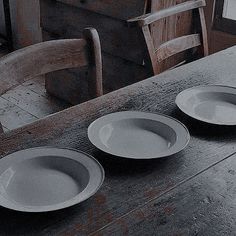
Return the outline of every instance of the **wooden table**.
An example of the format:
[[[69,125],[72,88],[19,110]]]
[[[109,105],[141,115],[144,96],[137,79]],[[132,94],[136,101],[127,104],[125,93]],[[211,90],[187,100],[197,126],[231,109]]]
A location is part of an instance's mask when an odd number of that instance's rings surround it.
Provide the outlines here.
[[[234,235],[236,231],[236,154],[236,128],[219,127],[208,125],[195,121],[181,113],[174,103],[176,95],[185,88],[201,84],[220,84],[236,86],[236,47],[234,47],[206,58],[151,78],[141,82],[47,117],[24,127],[7,133],[0,137],[0,153],[1,157],[16,150],[43,145],[48,145],[77,148],[93,155],[102,163],[106,172],[106,178],[102,187],[96,195],[82,204],[61,211],[43,214],[27,214],[10,211],[6,209],[0,208],[0,235],[132,235]],[[147,161],[122,160],[102,153],[92,146],[87,137],[87,128],[90,123],[102,115],[121,110],[134,110],[165,113],[180,120],[188,127],[191,134],[191,140],[188,147],[180,153],[169,158]]]

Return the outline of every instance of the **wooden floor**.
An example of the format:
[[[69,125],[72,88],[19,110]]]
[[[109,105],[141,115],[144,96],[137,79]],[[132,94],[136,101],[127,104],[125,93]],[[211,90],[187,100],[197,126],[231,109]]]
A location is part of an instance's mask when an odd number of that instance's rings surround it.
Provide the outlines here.
[[[0,96],[0,120],[3,126],[5,132],[19,127],[43,117],[66,108],[70,106],[70,105],[47,94],[45,88],[45,81],[43,77],[38,77],[34,79],[29,81],[28,81],[17,87],[11,90]],[[0,50],[0,57],[5,55],[7,52]]]

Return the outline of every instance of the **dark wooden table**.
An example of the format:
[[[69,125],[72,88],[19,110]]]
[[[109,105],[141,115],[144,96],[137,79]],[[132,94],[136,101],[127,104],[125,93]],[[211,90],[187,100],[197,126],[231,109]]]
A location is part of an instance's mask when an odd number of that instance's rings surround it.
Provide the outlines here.
[[[0,157],[19,149],[45,145],[51,145],[61,147],[70,147],[82,150],[91,154],[97,158],[105,168],[106,176],[105,182],[97,194],[82,204],[57,212],[37,214],[25,214],[0,208],[0,235],[160,235],[235,235],[236,229],[236,154],[236,128],[221,127],[203,124],[188,117],[179,111],[174,102],[176,95],[184,89],[201,84],[220,84],[236,86],[236,46],[211,56],[122,89],[47,117],[24,127],[7,133],[0,136]],[[87,128],[90,123],[102,115],[121,110],[135,110],[162,113],[173,116],[183,122],[189,129],[191,136],[191,140],[188,147],[180,153],[171,157],[157,160],[143,161],[124,160],[103,153],[92,146],[87,137]]]

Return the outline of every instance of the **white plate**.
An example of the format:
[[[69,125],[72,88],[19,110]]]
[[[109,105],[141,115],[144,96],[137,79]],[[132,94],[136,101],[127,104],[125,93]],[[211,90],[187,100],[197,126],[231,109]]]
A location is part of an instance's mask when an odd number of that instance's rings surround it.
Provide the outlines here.
[[[195,119],[206,122],[211,124],[222,125],[236,125],[236,88],[224,86],[216,85],[210,85],[206,86],[199,86],[188,89],[181,92],[176,98],[176,103],[179,108],[185,113]]]
[[[104,178],[104,171],[101,165],[92,157],[84,153],[75,150],[54,148],[50,147],[38,147],[19,151],[11,154],[5,157],[0,160],[0,205],[13,210],[25,212],[44,212],[62,209],[79,203],[87,199],[94,194],[99,189],[103,182]]]
[[[185,148],[191,138],[186,127],[178,121],[170,117],[163,115],[143,112],[129,111],[124,111],[110,114],[102,117],[94,121],[88,128],[88,136],[90,140],[96,147],[105,152],[116,156],[134,159],[146,159],[159,158],[169,156],[178,152]]]

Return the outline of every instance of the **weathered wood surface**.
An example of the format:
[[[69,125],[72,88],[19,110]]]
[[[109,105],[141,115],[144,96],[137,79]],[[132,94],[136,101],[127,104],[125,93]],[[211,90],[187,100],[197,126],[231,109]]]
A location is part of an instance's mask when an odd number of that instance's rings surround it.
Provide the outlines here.
[[[159,196],[141,207],[136,209],[129,214],[112,223],[112,224],[96,232],[94,235],[120,235],[120,232],[127,235],[156,235],[160,236],[173,235],[211,235],[213,236],[234,235],[236,231],[236,227],[235,223],[236,219],[235,213],[236,211],[235,201],[236,193],[236,184],[235,180],[236,168],[236,154],[231,156],[210,166],[202,172],[192,176],[187,182],[180,183],[181,185],[166,192],[164,196]]]
[[[89,93],[91,98],[103,95],[102,80],[102,65],[100,41],[96,30],[92,28],[86,28],[84,31],[84,39],[67,39],[44,42],[26,47],[9,54],[1,58],[0,63],[0,95],[28,80],[47,73],[64,69],[71,68],[87,67],[88,74],[87,79]],[[77,104],[78,102],[71,92],[67,97],[67,101],[73,104]],[[47,83],[47,90],[50,92],[50,87]],[[60,98],[60,94],[56,95]]]
[[[163,9],[159,11],[154,12],[145,14],[146,15],[139,16],[135,18],[128,20],[129,23],[139,23],[137,24],[141,27],[147,25],[148,25],[154,22],[173,15],[191,10],[205,6],[206,6],[206,4],[205,0],[194,0],[190,1],[187,1],[165,9]]]
[[[103,86],[102,63],[101,48],[99,36],[97,32],[94,28],[86,28],[83,32],[83,37],[86,44],[86,58],[85,62],[86,70],[82,69],[84,73],[84,78],[87,83],[87,92],[89,99],[91,99],[103,95]],[[46,77],[46,86],[47,92],[57,97],[73,104],[77,104],[81,102],[78,95],[82,89],[86,89],[81,87],[82,83],[71,81],[70,78],[64,78],[63,83],[59,83],[54,73],[53,77]],[[73,66],[64,66],[62,69],[80,67],[78,66],[79,62],[81,68],[81,63],[83,59],[83,48],[75,48],[71,52],[75,55],[77,50],[81,50],[82,58],[78,57],[76,61],[72,60]],[[64,87],[68,90],[66,94]],[[82,79],[77,77],[77,81]],[[69,86],[72,89],[68,89],[68,84]],[[79,91],[78,87],[80,87],[80,91]],[[62,41],[59,40],[55,42]],[[67,84],[67,86],[64,85]]]
[[[24,127],[7,133],[0,136],[0,153],[2,158],[8,153],[25,148],[43,145],[63,146],[79,149],[89,153],[96,157],[104,166],[106,173],[106,179],[101,189],[94,197],[79,205],[63,211],[45,214],[26,214],[13,212],[0,208],[0,214],[2,221],[0,227],[0,234],[15,235],[86,235],[90,234],[103,235],[98,232],[104,228],[111,229],[108,235],[118,235],[127,234],[137,227],[141,235],[145,235],[145,225],[151,227],[150,231],[157,229],[159,222],[163,222],[161,218],[161,213],[156,212],[152,218],[148,205],[161,196],[164,207],[170,201],[167,192],[171,190],[179,196],[183,190],[187,194],[187,189],[192,187],[188,184],[193,176],[200,175],[202,171],[206,170],[214,164],[222,160],[235,152],[236,136],[235,128],[219,127],[207,125],[193,120],[178,111],[174,101],[177,94],[184,89],[201,84],[220,84],[236,86],[235,76],[236,68],[233,62],[236,60],[236,47],[167,72],[85,103],[78,105],[40,120]],[[162,113],[173,116],[183,122],[189,129],[192,137],[188,147],[182,152],[169,158],[149,161],[133,161],[117,159],[101,152],[91,145],[87,137],[87,128],[90,123],[102,115],[121,110],[136,110]],[[194,215],[194,209],[190,209],[185,203],[197,196],[194,190],[185,198],[181,200],[183,204],[179,204],[178,211],[174,211],[174,219],[184,220],[183,216],[190,220]],[[135,216],[129,230],[129,221],[123,221],[147,203],[147,214],[151,215],[149,219],[144,220],[142,227],[138,228],[140,214]],[[216,230],[224,226],[219,214],[214,215],[217,224],[208,225],[208,230]],[[163,232],[173,229],[172,233],[175,234],[175,227],[179,225],[174,220],[167,223],[172,227],[163,229]],[[233,205],[221,213],[227,217],[233,214]],[[233,230],[233,225],[228,224],[229,227],[225,227],[226,234]],[[186,232],[191,232],[193,225],[189,224],[185,227]],[[228,195],[221,189],[226,199],[230,197],[231,190]],[[198,230],[204,230],[204,225],[200,224]],[[226,178],[223,173],[219,178]],[[192,207],[197,207],[193,200]]]
[[[32,122],[47,115],[54,113],[69,107],[70,105],[49,95],[46,91],[45,86],[45,82],[44,78],[38,77],[34,79],[29,81],[28,81],[17,87],[0,96],[0,120],[2,124],[5,131],[15,129]]]
[[[206,26],[205,18],[203,8],[206,4],[205,0],[193,0],[185,2],[166,8],[142,15],[127,21],[130,26],[136,25],[141,28],[144,35],[145,40],[147,48],[148,54],[150,58],[146,63],[151,65],[154,75],[158,74],[164,71],[165,67],[161,62],[180,53],[188,50],[200,46],[202,41],[203,56],[207,56],[209,54],[208,49],[208,44]],[[165,24],[160,24],[160,20],[165,20],[169,17],[171,20],[171,24],[175,26],[178,24],[172,18],[179,14],[188,11],[193,10],[198,8],[198,17],[200,20],[201,30],[201,34],[194,34],[177,37],[178,32],[169,29]],[[164,30],[164,33],[168,35],[168,32],[175,37],[172,39],[168,39],[163,43],[160,42],[163,40],[156,41],[156,40],[151,30],[155,27],[160,31]],[[186,57],[181,60],[188,61],[194,59],[196,53],[188,53],[189,54],[185,53]],[[196,25],[193,24],[191,27],[191,31],[196,31]],[[175,65],[179,64],[178,55],[175,59]],[[188,24],[186,20],[181,23],[184,27]],[[154,26],[154,23],[159,22],[159,25]],[[199,59],[199,55],[195,58]],[[191,19],[189,17],[188,21]],[[181,16],[177,16],[177,18]],[[155,44],[159,44],[158,46]]]
[[[160,62],[176,54],[191,48],[196,47],[201,45],[201,41],[200,34],[191,34],[193,35],[188,35],[176,38],[167,42],[163,44],[155,51],[157,59]]]
[[[153,43],[156,49],[160,47],[160,45],[164,43],[177,37],[179,37],[193,33],[192,31],[193,21],[192,14],[191,10],[186,12],[182,13],[171,16],[153,23],[150,26],[150,31]],[[187,0],[154,0],[151,4],[151,12],[158,12],[164,9],[175,6],[177,4],[185,2]],[[186,59],[186,53],[181,53],[171,57],[166,60],[162,61],[160,64],[161,71],[165,71],[167,69],[171,68],[177,64],[180,63]]]
[[[11,17],[12,23],[13,38],[14,48],[16,49],[28,46],[42,41],[42,34],[40,24],[40,10],[39,3],[40,5],[40,0],[10,0]]]

